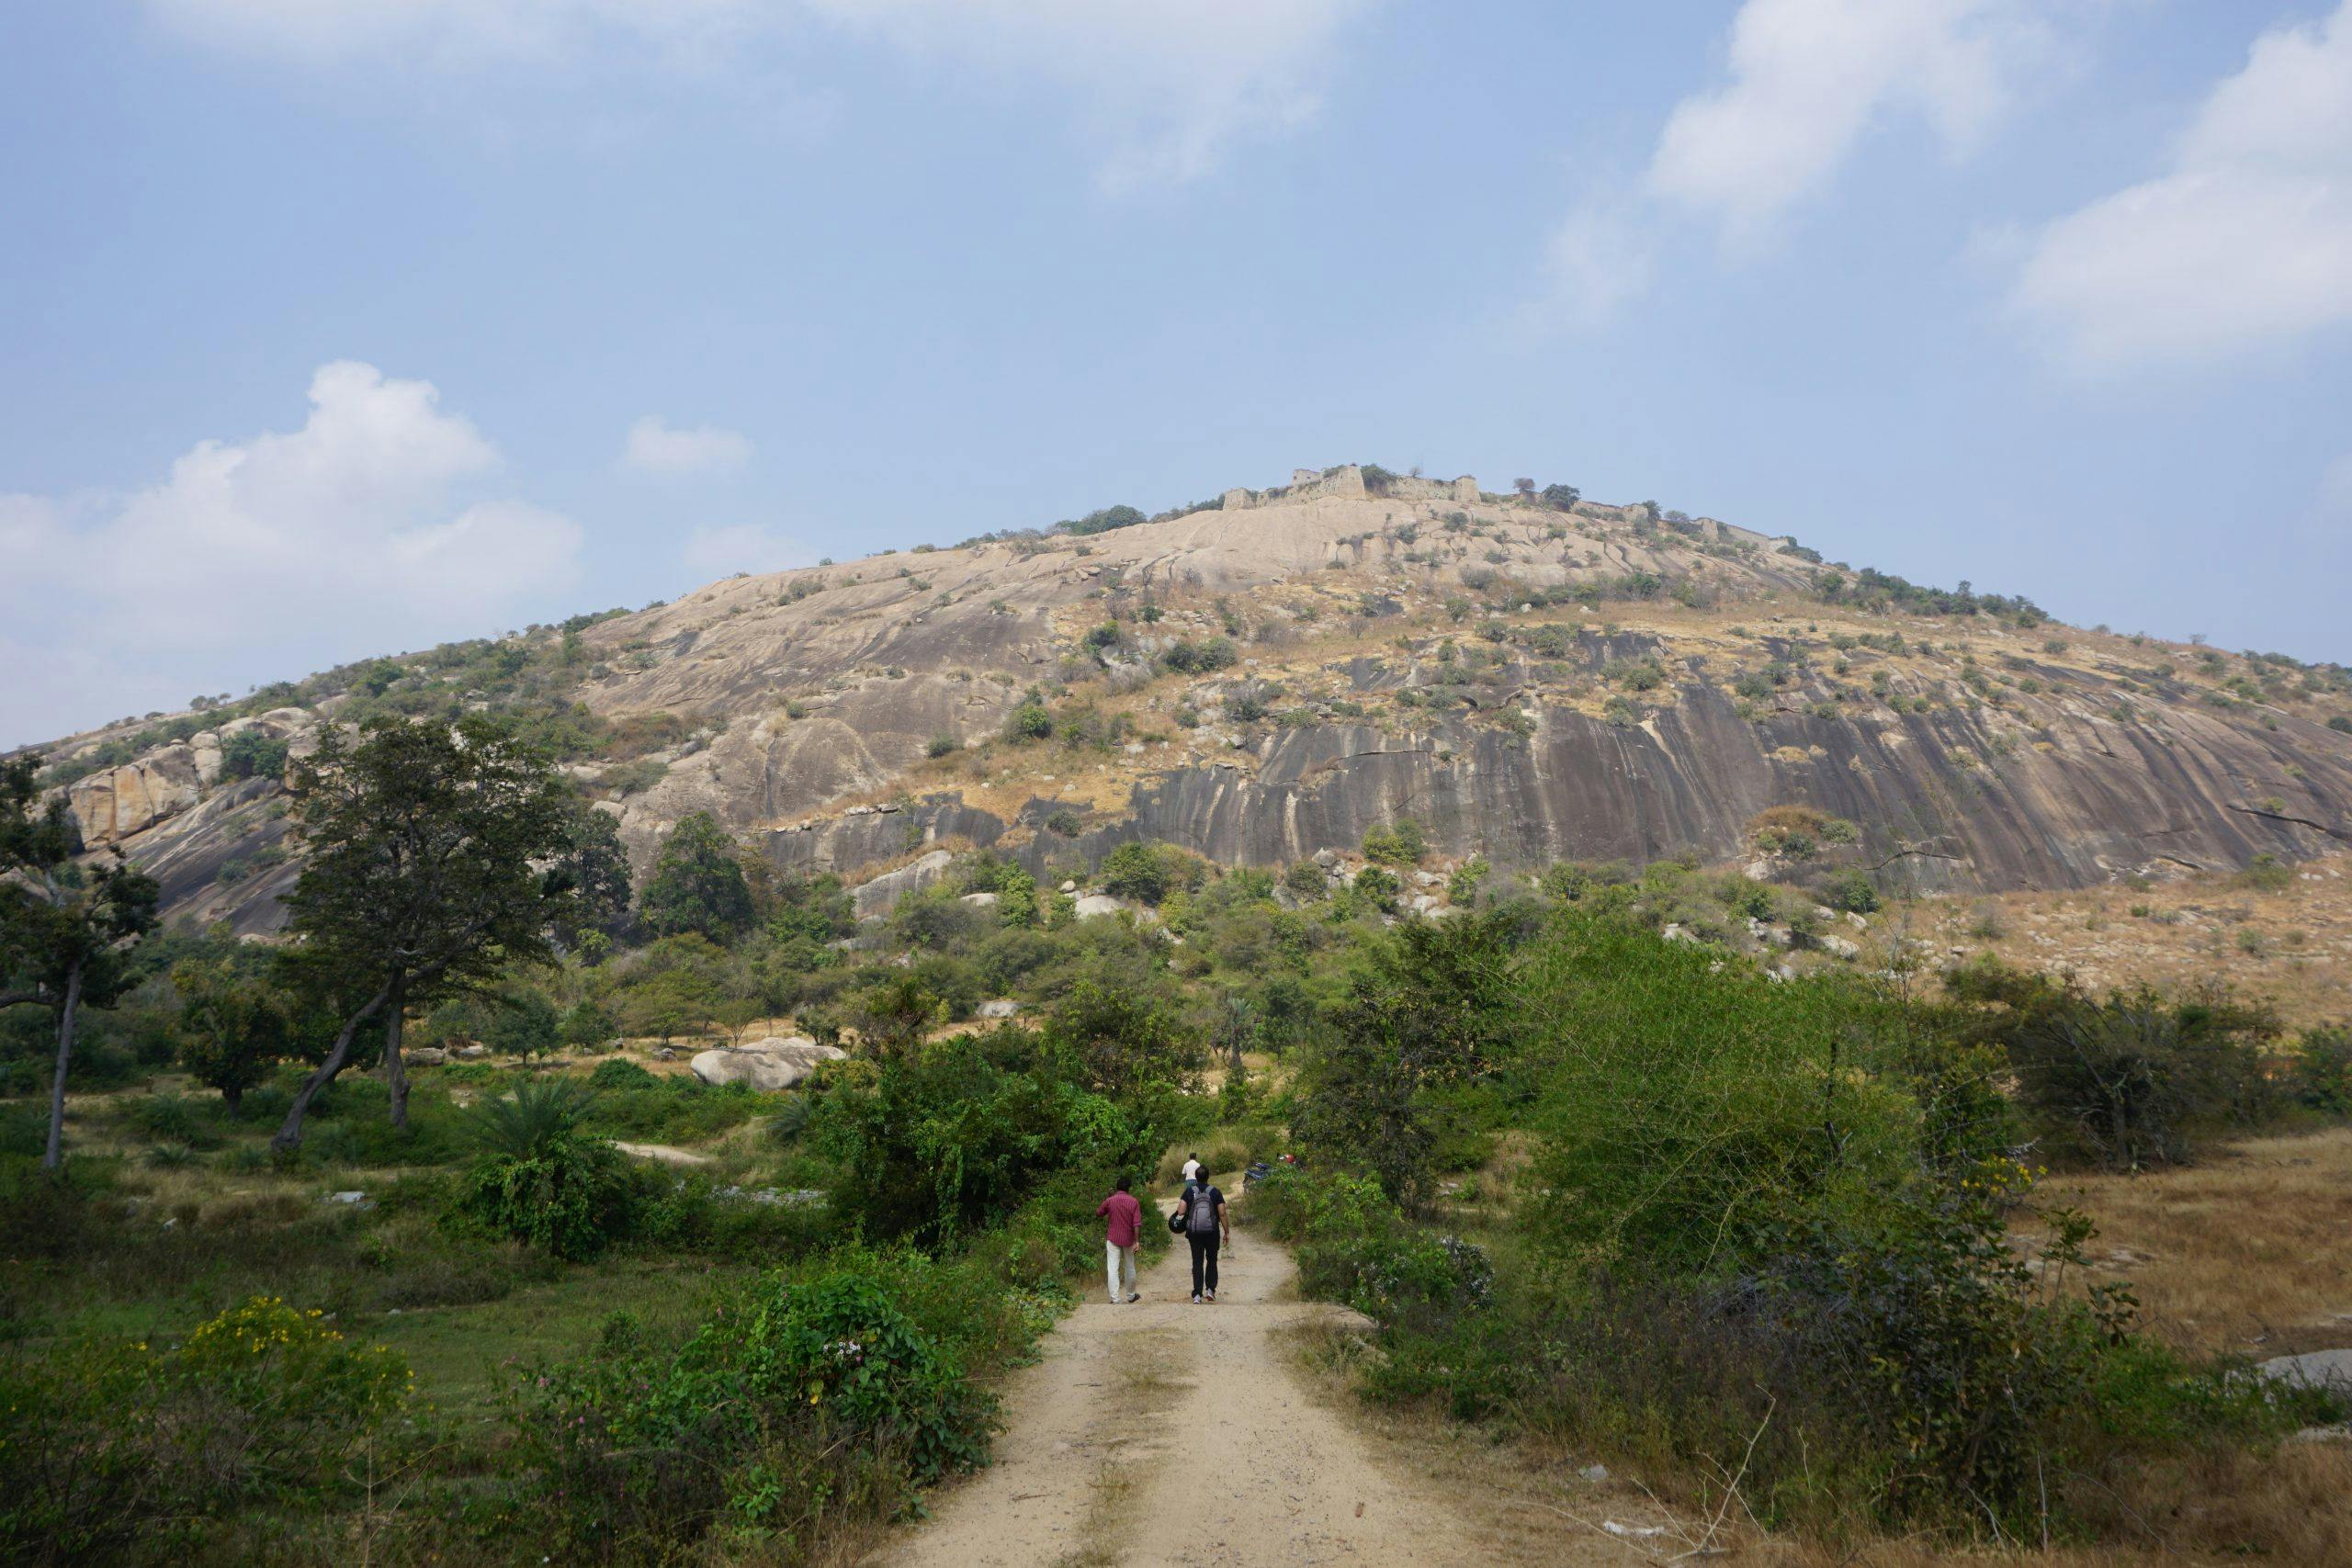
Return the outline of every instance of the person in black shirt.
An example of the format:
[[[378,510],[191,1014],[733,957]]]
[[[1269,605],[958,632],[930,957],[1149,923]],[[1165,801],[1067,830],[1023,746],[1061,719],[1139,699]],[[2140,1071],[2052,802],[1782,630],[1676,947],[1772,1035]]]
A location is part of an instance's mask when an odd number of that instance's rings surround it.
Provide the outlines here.
[[[1185,1188],[1180,1209],[1193,1258],[1193,1303],[1215,1303],[1218,1280],[1218,1256],[1220,1238],[1229,1246],[1230,1235],[1225,1195],[1213,1184],[1210,1172],[1203,1166]]]

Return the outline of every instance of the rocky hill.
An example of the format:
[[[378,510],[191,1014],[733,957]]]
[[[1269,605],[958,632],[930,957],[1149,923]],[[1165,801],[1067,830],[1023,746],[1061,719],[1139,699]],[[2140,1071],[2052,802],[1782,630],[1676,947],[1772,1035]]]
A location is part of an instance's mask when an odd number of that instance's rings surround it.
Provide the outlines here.
[[[2305,860],[2352,839],[2352,682],[2342,669],[2056,626],[2026,601],[1922,590],[1709,518],[1409,478],[1348,465],[1144,522],[1123,508],[1050,531],[717,582],[675,602],[331,672],[211,711],[130,721],[42,749],[92,846],[117,845],[163,880],[173,914],[266,931],[292,875],[279,772],[327,724],[375,712],[507,706],[545,733],[644,862],[680,817],[707,810],[784,867],[919,882],[918,858],[941,847],[991,847],[1041,871],[1091,865],[1125,840],[1164,840],[1227,864],[1274,865],[1357,850],[1368,830],[1412,819],[1438,855],[1515,867],[1691,854],[1770,874],[1833,862],[1941,889],[2077,888],[2121,877],[2235,870],[2261,854]],[[1823,819],[1858,829],[1819,845],[1802,825]]]

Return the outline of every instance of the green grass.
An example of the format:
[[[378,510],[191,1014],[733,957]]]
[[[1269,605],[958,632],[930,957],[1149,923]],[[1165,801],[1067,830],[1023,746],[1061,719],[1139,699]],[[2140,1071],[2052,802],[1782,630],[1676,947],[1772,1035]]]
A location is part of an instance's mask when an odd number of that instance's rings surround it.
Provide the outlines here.
[[[373,1342],[385,1344],[405,1357],[415,1374],[421,1399],[447,1416],[492,1415],[502,1378],[513,1366],[583,1355],[594,1343],[601,1326],[614,1313],[629,1312],[658,1339],[684,1338],[707,1314],[713,1293],[761,1271],[749,1266],[627,1258],[569,1269],[557,1280],[520,1288],[502,1299],[472,1304],[363,1315],[356,1325]]]

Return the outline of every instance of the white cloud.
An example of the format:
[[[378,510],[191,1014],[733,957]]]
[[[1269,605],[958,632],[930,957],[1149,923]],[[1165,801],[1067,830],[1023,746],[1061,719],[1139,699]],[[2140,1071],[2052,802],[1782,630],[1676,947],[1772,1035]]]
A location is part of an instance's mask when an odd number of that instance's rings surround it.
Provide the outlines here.
[[[1732,251],[1748,250],[1770,237],[1792,210],[1827,186],[1869,135],[1908,119],[1924,122],[1951,157],[1963,156],[1980,141],[2051,51],[2047,13],[2080,7],[2086,0],[1746,0],[1733,20],[1726,45],[1726,80],[1684,99],[1670,112],[1645,170],[1615,193],[1587,200],[1553,232],[1547,249],[1542,317],[1582,328],[1603,325],[1649,288],[1656,255],[1678,216],[1713,224]]]
[[[628,432],[621,460],[624,467],[642,472],[668,475],[718,474],[739,468],[752,456],[752,443],[740,433],[716,427],[674,428],[654,414],[638,419]]]
[[[2039,56],[2046,30],[2027,0],[1747,0],[1734,21],[1729,44],[1730,81],[1713,91],[1685,99],[1668,119],[1647,173],[1647,188],[1660,199],[1718,220],[1734,239],[1751,239],[1826,183],[1871,130],[1905,114],[1921,118],[1955,156],[1971,149],[2012,100],[2018,76]]]
[[[1318,82],[1346,25],[1369,11],[1372,0],[807,0],[811,7],[849,27],[880,33],[913,51],[964,56],[1011,72],[1034,72],[1057,80],[1084,104],[1091,134],[1103,146],[1102,178],[1112,187],[1198,177],[1238,139],[1296,126],[1318,109]]]
[[[2328,18],[2274,29],[2256,39],[2245,68],[2215,87],[2177,147],[2169,172],[2093,202],[2041,231],[2018,276],[2012,303],[2029,319],[2052,331],[2059,355],[2079,370],[2113,371],[2163,362],[2196,364],[2294,344],[2314,333],[2352,323],[2352,0]]]
[[[1546,249],[1547,289],[1534,314],[1542,321],[1583,329],[1603,326],[1649,287],[1655,264],[1655,234],[1639,208],[1624,198],[1595,197],[1588,200],[1554,230]]]
[[[1316,112],[1317,83],[1343,27],[1377,0],[147,0],[153,11],[180,31],[209,43],[316,64],[398,58],[446,70],[551,63],[612,45],[660,65],[684,62],[710,70],[758,71],[763,42],[793,41],[818,28],[881,39],[909,53],[944,57],[1015,76],[1043,76],[1074,97],[1109,186],[1196,177],[1238,139],[1288,128]]]
[[[22,640],[75,649],[71,682],[13,681],[0,697],[0,732],[20,740],[155,706],[177,706],[191,692],[300,673],[343,660],[497,629],[512,610],[576,581],[582,533],[568,518],[517,502],[461,495],[497,467],[497,452],[467,419],[442,412],[429,382],[388,378],[368,365],[338,361],[314,374],[304,425],[239,443],[203,441],[175,462],[161,483],[124,496],[0,498],[0,600]],[[79,705],[105,693],[107,712]]]
[[[763,525],[741,525],[714,527],[697,527],[689,536],[681,556],[688,570],[706,581],[742,572],[765,573],[805,564],[806,553],[795,540]]]

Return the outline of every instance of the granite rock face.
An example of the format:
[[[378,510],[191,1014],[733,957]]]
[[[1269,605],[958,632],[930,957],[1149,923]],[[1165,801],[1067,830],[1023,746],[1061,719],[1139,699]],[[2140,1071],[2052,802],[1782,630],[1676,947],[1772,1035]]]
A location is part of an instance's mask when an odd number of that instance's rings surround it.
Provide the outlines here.
[[[1677,853],[1773,869],[1751,840],[1759,812],[1807,805],[1858,825],[1850,863],[1907,876],[1924,888],[2069,887],[2169,868],[2233,871],[2262,852],[2296,860],[2352,841],[2352,740],[2298,707],[2229,699],[2196,679],[2198,650],[2107,639],[2099,658],[2047,654],[2066,641],[1965,617],[1837,615],[1816,592],[1823,564],[1796,544],[1706,519],[1580,500],[1566,512],[1482,496],[1476,480],[1385,477],[1345,464],[1166,519],[1081,538],[1001,539],[730,581],[582,629],[576,701],[603,720],[673,719],[657,782],[603,801],[641,874],[680,818],[707,810],[789,874],[839,874],[865,919],[944,876],[956,852],[991,848],[1059,884],[1130,840],[1167,840],[1228,866],[1270,866],[1356,852],[1368,829],[1412,818],[1437,855],[1526,869],[1566,859],[1641,863]],[[164,882],[166,915],[269,931],[296,874],[281,781],[225,778],[222,745],[247,728],[311,749],[333,702],[235,718],[74,783],[69,802],[88,843],[119,850]],[[1128,725],[1088,749],[985,747],[1033,693]],[[1170,671],[1170,652],[1223,639],[1220,665]],[[590,759],[570,770],[593,791],[610,763]],[[1115,618],[1119,638],[1097,648],[1086,634]],[[98,742],[88,736],[50,750],[62,761]]]

